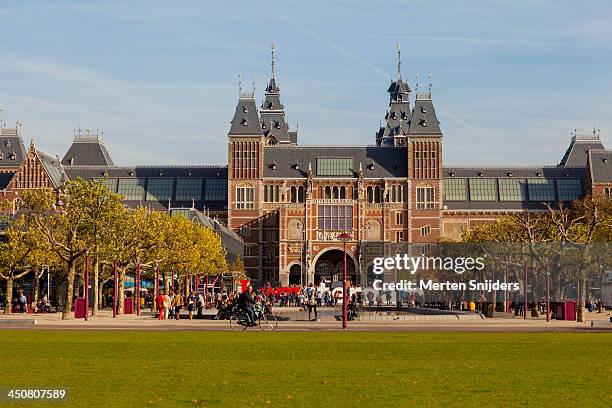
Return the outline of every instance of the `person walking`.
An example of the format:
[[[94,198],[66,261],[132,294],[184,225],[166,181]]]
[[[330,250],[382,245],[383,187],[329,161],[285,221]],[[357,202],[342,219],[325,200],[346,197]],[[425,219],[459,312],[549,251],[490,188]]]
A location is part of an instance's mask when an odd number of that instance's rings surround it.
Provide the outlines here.
[[[163,301],[162,303],[164,311],[164,320],[168,320],[169,315],[170,311],[171,304],[170,297],[169,295],[164,293],[163,296]]]
[[[174,311],[174,316],[175,320],[179,320],[180,318],[180,312],[183,305],[183,298],[179,291],[174,297],[172,304]]]
[[[308,293],[307,303],[308,307],[308,319],[314,321],[316,321],[318,317],[317,310],[317,290],[316,288],[311,286],[311,290]],[[311,314],[314,310],[314,319],[311,319]]]
[[[193,319],[193,312],[195,311],[197,299],[194,293],[192,292],[188,295],[187,304],[189,321]]]
[[[197,318],[200,319],[202,318],[203,310],[205,302],[203,295],[200,292],[197,297]],[[215,305],[217,305],[217,302],[215,302]]]
[[[157,309],[159,313],[159,320],[164,320],[165,318],[164,296],[164,290],[160,290],[160,291],[155,301]]]

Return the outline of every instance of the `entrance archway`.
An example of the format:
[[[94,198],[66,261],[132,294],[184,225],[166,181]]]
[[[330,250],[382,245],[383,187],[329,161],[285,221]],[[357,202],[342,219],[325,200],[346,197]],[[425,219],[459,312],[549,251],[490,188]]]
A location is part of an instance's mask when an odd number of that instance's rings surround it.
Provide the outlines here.
[[[301,285],[302,281],[302,272],[301,265],[297,264],[293,264],[295,265],[291,265],[289,272],[289,285]]]
[[[341,282],[343,278],[343,264],[344,254],[342,250],[332,249],[321,254],[316,260],[314,278],[314,284],[319,285],[324,278],[327,283]],[[356,282],[356,270],[354,261],[351,256],[347,253],[347,275],[350,283],[355,284]]]

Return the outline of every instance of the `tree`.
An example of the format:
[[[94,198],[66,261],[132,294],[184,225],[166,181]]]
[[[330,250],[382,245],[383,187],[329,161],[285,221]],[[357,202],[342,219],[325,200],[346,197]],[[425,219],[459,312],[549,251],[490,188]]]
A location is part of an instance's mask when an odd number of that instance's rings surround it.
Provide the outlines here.
[[[93,268],[93,291],[96,300],[93,302],[92,315],[96,316],[98,308],[100,277],[100,267],[103,254],[111,250],[108,246],[111,241],[112,231],[118,219],[125,215],[125,210],[122,205],[120,195],[112,192],[107,188],[104,179],[85,181],[81,179],[77,179],[82,187],[82,194],[79,196],[82,201],[82,205],[85,209],[85,217],[86,221],[85,236],[86,245],[91,256]]]
[[[8,229],[5,242],[0,242],[0,278],[6,281],[7,292],[5,313],[12,313],[13,290],[14,282],[29,273],[32,269],[32,262],[33,255],[39,244],[38,237],[28,229],[23,217],[19,217],[11,222]]]
[[[62,319],[69,319],[72,308],[77,261],[85,252],[87,248],[86,237],[86,232],[89,227],[87,214],[89,210],[86,206],[88,202],[85,197],[90,194],[88,183],[82,179],[66,182],[65,189],[59,195],[48,189],[26,190],[23,195],[22,209],[31,227],[38,229],[50,246],[50,250],[59,258],[67,272],[66,278],[67,284],[62,315]]]

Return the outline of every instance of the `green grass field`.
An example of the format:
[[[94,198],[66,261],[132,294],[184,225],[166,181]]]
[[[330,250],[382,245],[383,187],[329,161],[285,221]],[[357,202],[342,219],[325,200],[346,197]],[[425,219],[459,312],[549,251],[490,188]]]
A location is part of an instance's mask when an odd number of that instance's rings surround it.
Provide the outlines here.
[[[217,332],[1,331],[3,372],[0,388],[67,388],[70,392],[68,403],[55,403],[48,406],[125,406],[135,407],[228,406],[356,407],[451,406],[587,406],[591,408],[612,405],[612,335],[603,333],[398,333],[329,332],[299,333]],[[40,402],[23,404],[19,406],[41,406]]]

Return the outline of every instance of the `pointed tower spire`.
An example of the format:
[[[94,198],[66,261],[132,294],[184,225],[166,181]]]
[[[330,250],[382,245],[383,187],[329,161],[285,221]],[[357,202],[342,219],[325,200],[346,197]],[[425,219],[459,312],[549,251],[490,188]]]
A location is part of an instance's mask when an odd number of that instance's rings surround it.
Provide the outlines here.
[[[400,43],[398,43],[397,46],[397,80],[400,81],[401,79],[401,52]]]
[[[255,88],[256,90],[255,81],[255,73],[253,73],[252,76],[252,95],[254,99],[255,96]]]
[[[271,76],[273,80],[275,77],[275,47],[274,42],[272,42],[271,49]]]

